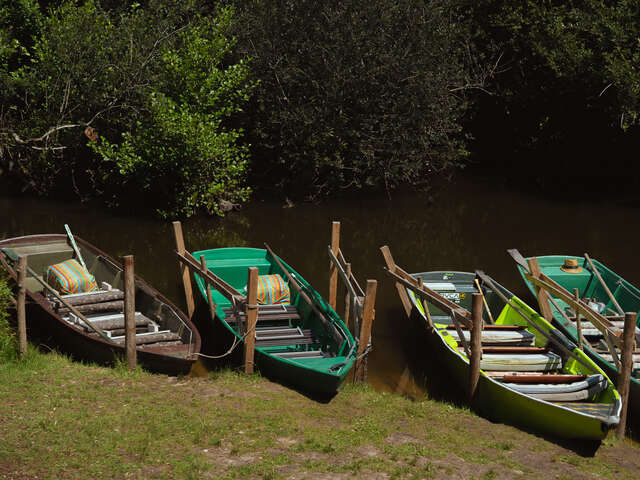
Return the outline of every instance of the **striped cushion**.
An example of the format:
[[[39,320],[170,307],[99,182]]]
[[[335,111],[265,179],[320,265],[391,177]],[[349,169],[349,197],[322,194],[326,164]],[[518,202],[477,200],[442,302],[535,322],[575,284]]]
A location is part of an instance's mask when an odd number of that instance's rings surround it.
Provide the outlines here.
[[[98,288],[94,276],[89,273],[77,260],[72,259],[48,267],[45,276],[47,283],[58,291],[63,295],[89,292],[96,291]]]
[[[282,277],[278,274],[274,274],[272,275],[262,275],[258,276],[257,298],[259,304],[288,304],[290,301],[290,291],[289,287]]]

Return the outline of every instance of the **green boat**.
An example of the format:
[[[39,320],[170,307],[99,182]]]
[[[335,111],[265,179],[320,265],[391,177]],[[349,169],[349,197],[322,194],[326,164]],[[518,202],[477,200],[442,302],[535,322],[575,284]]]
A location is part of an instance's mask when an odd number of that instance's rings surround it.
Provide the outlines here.
[[[318,396],[330,396],[337,393],[355,362],[356,352],[356,343],[350,332],[336,313],[302,277],[283,261],[266,250],[253,248],[221,248],[193,252],[195,259],[204,256],[208,270],[241,293],[245,291],[249,267],[257,267],[259,275],[279,275],[293,288],[292,281],[299,285],[313,306],[305,301],[302,294],[290,287],[290,301],[286,304],[259,305],[255,335],[255,363],[262,374],[298,389]],[[244,320],[244,313],[239,310],[234,310],[231,299],[220,291],[212,288],[212,297],[216,307],[216,316],[229,338],[240,342],[244,338],[239,331]],[[203,298],[207,299],[205,284],[201,276],[193,274]]]
[[[411,274],[423,286],[454,307],[465,309],[467,316],[471,308],[472,294],[479,292],[479,284],[487,304],[483,312],[482,351],[479,382],[473,402],[479,412],[491,420],[510,424],[557,437],[596,440],[601,440],[609,430],[618,424],[621,407],[620,396],[605,373],[558,330],[517,297],[486,275],[463,272],[437,271]],[[470,341],[470,331],[460,322],[456,325],[452,318],[452,311],[443,310],[426,299],[429,315],[411,288],[404,288],[411,302],[411,316],[426,333],[427,347],[463,390],[468,384],[470,362],[464,344]]]
[[[591,307],[608,318],[613,325],[613,331],[623,331],[624,319],[585,257],[561,255],[537,256],[541,272],[573,294],[576,288],[581,299],[587,299]],[[607,287],[623,312],[640,312],[640,290],[601,263],[594,259],[590,259],[592,264],[597,270],[600,277]],[[603,369],[612,380],[617,381],[618,371],[601,332],[588,322],[583,321],[581,325],[583,336],[586,342],[583,346],[584,352]],[[567,337],[578,343],[578,333],[573,310],[563,300],[554,298],[559,308],[563,310],[564,315],[549,301],[554,323]],[[640,355],[637,351],[633,353],[634,361],[630,386],[629,414],[636,424],[640,419]],[[533,285],[525,278],[523,265],[518,264],[518,269],[523,279],[534,296],[535,292]],[[636,329],[636,340],[640,335],[640,330]],[[569,317],[569,322],[565,317]]]

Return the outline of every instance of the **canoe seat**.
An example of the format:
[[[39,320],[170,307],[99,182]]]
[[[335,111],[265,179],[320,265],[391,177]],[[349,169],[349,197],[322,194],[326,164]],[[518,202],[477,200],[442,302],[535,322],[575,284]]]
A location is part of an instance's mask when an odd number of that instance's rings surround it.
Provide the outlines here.
[[[315,343],[311,330],[307,329],[304,330],[299,328],[274,328],[276,329],[262,330],[256,330],[256,347],[275,347],[301,345],[309,345]]]
[[[321,358],[325,356],[321,350],[311,350],[307,351],[299,350],[294,351],[289,351],[270,353],[277,357],[291,359]]]
[[[301,319],[301,317],[296,307],[292,305],[260,305],[258,308],[258,313],[257,320],[259,323],[270,322],[290,323],[293,321]],[[229,325],[233,326],[237,325],[238,317],[235,316],[232,308],[224,308],[223,312],[226,316],[225,320]],[[246,321],[246,317],[245,312],[239,312],[239,317],[243,323]]]
[[[535,335],[524,329],[506,330],[508,329],[483,329],[482,334],[482,346],[496,346],[503,345],[516,346],[534,346]],[[459,343],[460,339],[458,333],[455,329],[447,332]],[[470,342],[471,334],[470,330],[463,330],[463,334],[467,342]]]
[[[181,337],[177,333],[166,330],[165,331],[153,332],[144,333],[136,334],[135,340],[137,345],[148,344],[156,344],[160,342],[181,342]],[[125,340],[124,336],[112,338],[114,342],[121,344],[124,344]]]
[[[602,374],[594,374],[582,380],[569,383],[559,384],[548,384],[544,383],[530,384],[503,382],[503,385],[524,394],[530,395],[542,400],[551,401],[564,401],[571,402],[588,400],[597,394],[607,389],[608,385],[607,379]]]
[[[482,370],[517,372],[548,372],[557,370],[562,368],[562,361],[560,356],[550,351],[538,353],[484,353],[484,348],[480,366]]]

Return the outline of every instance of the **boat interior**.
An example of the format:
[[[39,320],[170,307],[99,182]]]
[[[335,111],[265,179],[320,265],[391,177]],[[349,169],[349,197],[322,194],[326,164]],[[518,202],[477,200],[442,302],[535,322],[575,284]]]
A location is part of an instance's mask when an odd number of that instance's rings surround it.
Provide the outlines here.
[[[430,272],[414,276],[422,279],[422,284],[465,309],[471,311],[472,294],[477,293],[480,285],[486,303],[483,308],[482,355],[480,367],[484,374],[514,391],[567,408],[605,418],[615,414],[617,408],[613,388],[608,380],[597,367],[589,368],[590,361],[581,362],[566,352],[571,351],[580,358],[587,359],[561,332],[551,326],[523,302],[504,289],[500,293],[510,300],[510,304],[505,303],[499,294],[487,286],[474,282],[475,274],[460,272],[449,274],[452,278],[445,280],[441,279],[447,272]],[[428,304],[429,312],[435,328],[451,349],[465,356],[471,338],[470,331],[460,322],[456,325],[449,313],[441,310],[434,305]],[[560,348],[548,338],[549,335],[566,348]],[[545,334],[532,327],[530,322],[534,322]],[[425,315],[424,306],[417,302],[419,310]],[[530,320],[525,320],[518,310]],[[414,302],[416,297],[411,293]]]
[[[255,345],[257,349],[272,356],[314,369],[331,371],[333,367],[347,360],[353,341],[334,321],[337,317],[334,312],[328,310],[328,306],[308,284],[305,280],[290,269],[288,270],[298,284],[302,287],[318,308],[333,325],[333,332],[328,330],[315,313],[296,290],[285,273],[266,250],[250,248],[222,248],[193,253],[196,258],[205,257],[208,270],[224,280],[242,295],[246,294],[249,267],[257,267],[259,276],[278,274],[290,290],[290,299],[287,303],[271,304],[259,304],[255,334]],[[239,337],[246,333],[246,316],[243,308],[234,308],[233,302],[218,290],[211,289],[213,300],[217,307],[217,314]],[[204,283],[201,277],[195,276],[200,288],[204,292]]]
[[[54,292],[44,287],[47,267],[78,257],[65,237],[54,240],[36,240],[32,243],[3,244],[1,248],[6,257],[11,261],[20,256],[26,256],[28,270],[26,284],[28,290],[35,294],[42,294],[49,303],[50,307],[64,321],[92,337],[99,337],[119,345],[124,345],[125,338],[123,276],[123,268],[105,256],[85,247],[81,242],[77,243],[88,272],[94,276],[99,289],[84,293],[63,294],[50,285]],[[180,358],[187,358],[193,354],[196,341],[193,331],[171,306],[160,299],[155,292],[136,279],[135,292],[136,349],[142,350]],[[76,311],[82,314],[82,318],[63,304],[72,305]]]
[[[550,256],[540,258],[540,264],[547,276],[563,285],[571,292],[577,289],[579,297],[587,300],[593,309],[608,319],[612,325],[611,330],[621,336],[624,325],[624,315],[619,312],[600,281],[592,272],[585,259],[578,257]],[[597,261],[592,261],[603,281],[621,308],[623,312],[640,312],[640,297],[634,287]],[[589,345],[601,358],[613,365],[615,361],[603,333],[591,323],[581,319],[581,331],[585,340]],[[636,327],[635,333],[636,341],[636,349],[633,353],[632,377],[640,378],[640,350],[638,346],[640,342],[640,328]],[[562,299],[554,298],[557,305],[569,319],[577,333],[577,322],[574,310]],[[568,274],[560,269],[566,258],[575,258],[582,266],[580,272]],[[563,317],[554,305],[550,303],[553,314]],[[621,351],[616,347],[616,354],[620,359]]]

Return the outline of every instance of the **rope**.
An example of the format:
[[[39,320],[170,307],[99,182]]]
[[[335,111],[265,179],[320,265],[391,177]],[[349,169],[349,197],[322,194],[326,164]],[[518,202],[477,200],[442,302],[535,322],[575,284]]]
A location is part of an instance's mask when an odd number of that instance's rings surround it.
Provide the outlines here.
[[[240,343],[245,340],[246,337],[255,330],[255,327],[248,331],[239,339],[234,334],[234,340],[230,348],[223,355],[213,356],[200,353],[196,353],[198,356],[210,359],[218,359],[223,358],[231,354]]]
[[[638,300],[640,300],[640,296],[637,295],[637,294],[624,284],[624,283],[621,279],[616,282],[616,283],[623,288],[635,298]]]

